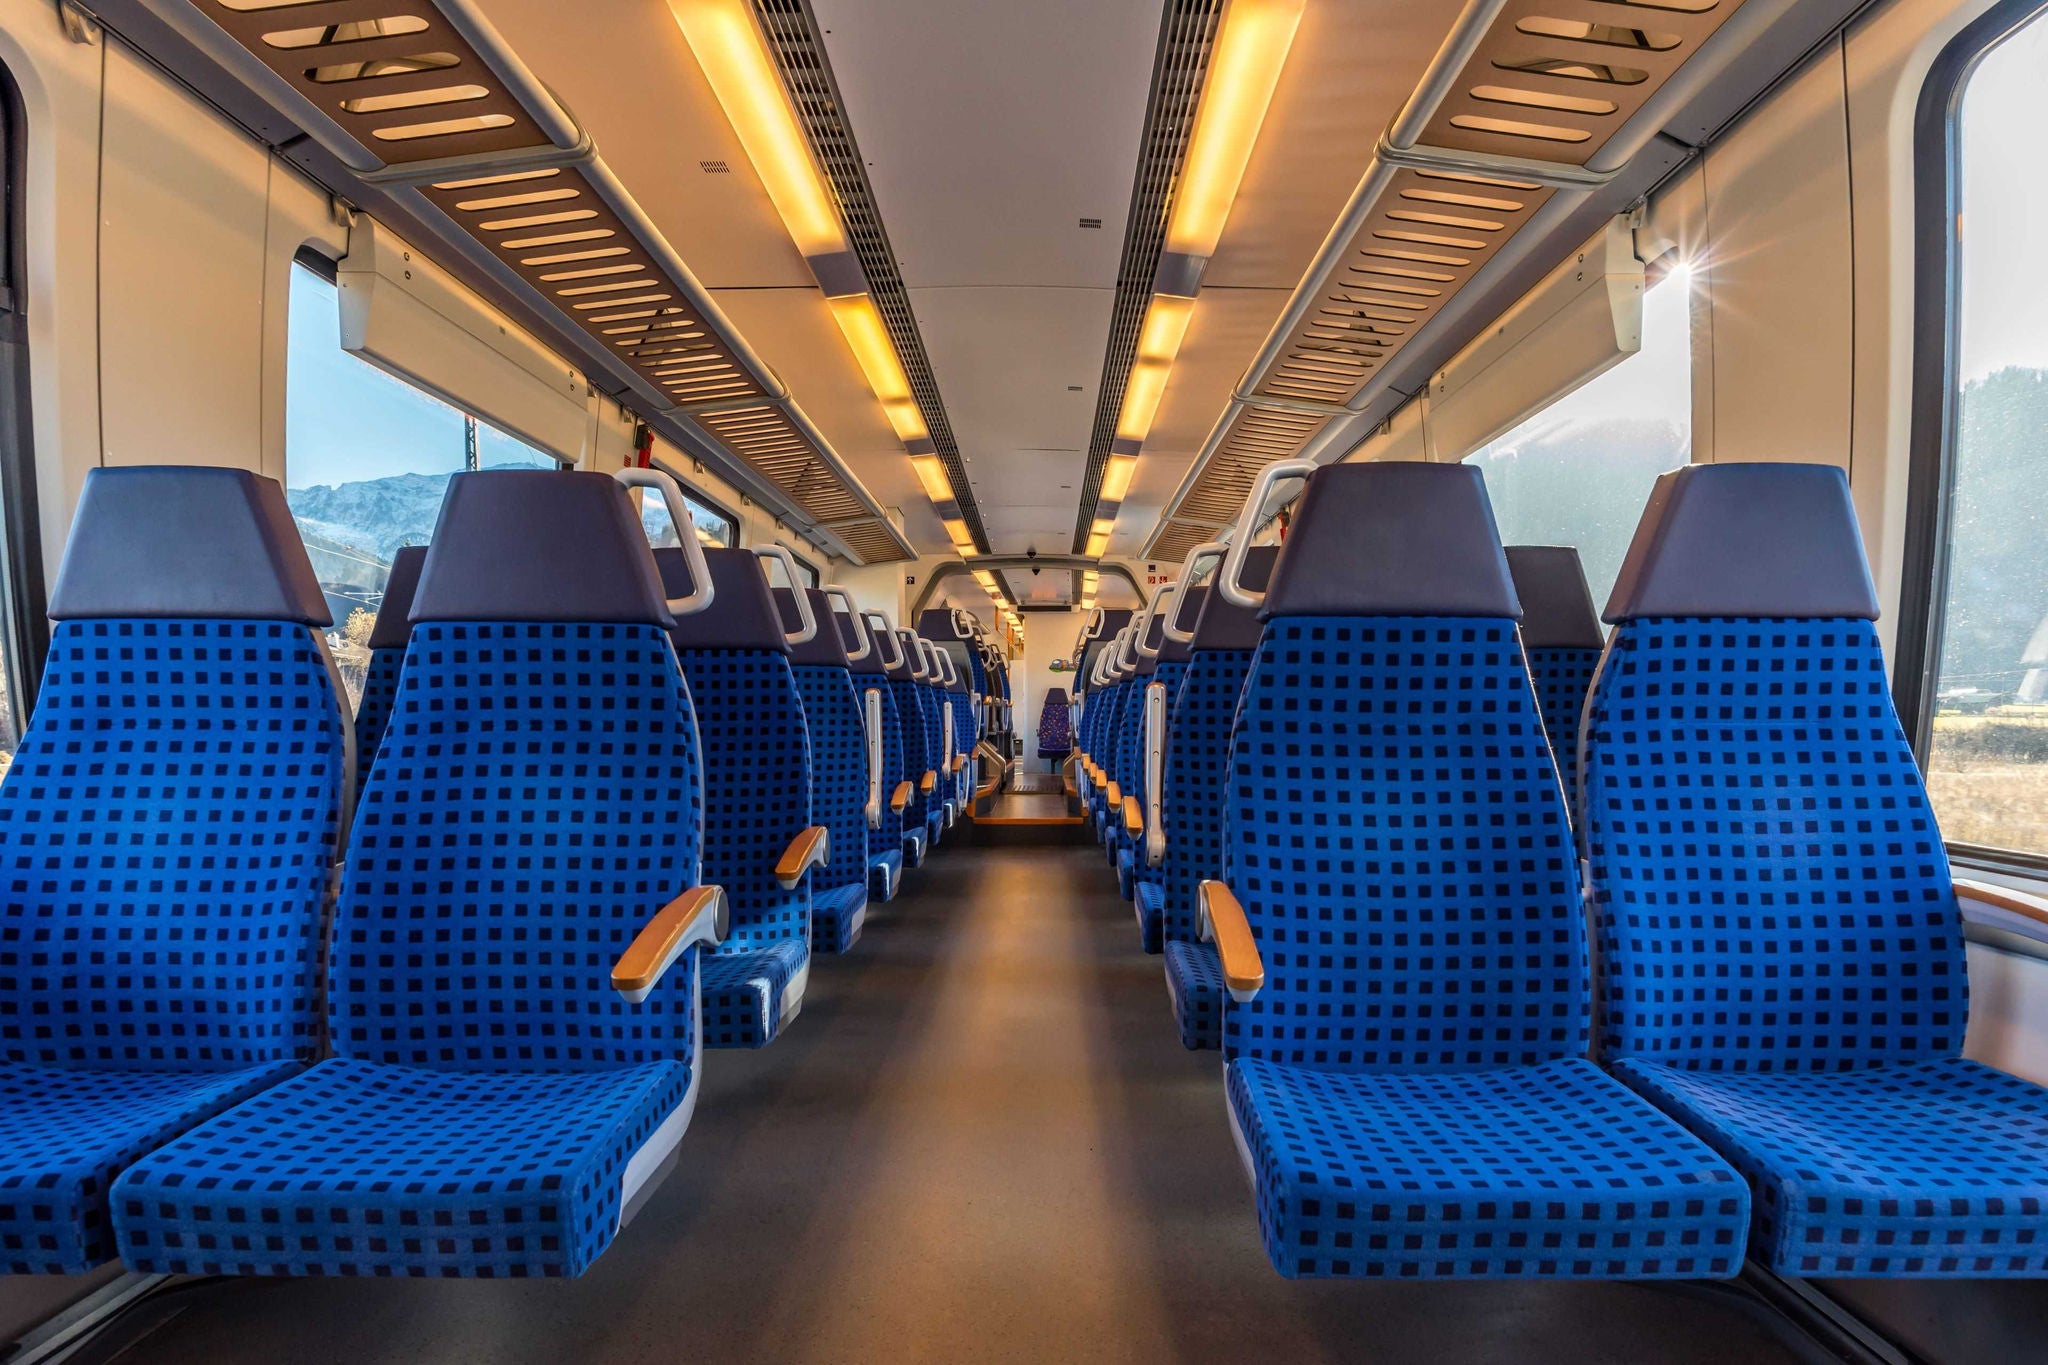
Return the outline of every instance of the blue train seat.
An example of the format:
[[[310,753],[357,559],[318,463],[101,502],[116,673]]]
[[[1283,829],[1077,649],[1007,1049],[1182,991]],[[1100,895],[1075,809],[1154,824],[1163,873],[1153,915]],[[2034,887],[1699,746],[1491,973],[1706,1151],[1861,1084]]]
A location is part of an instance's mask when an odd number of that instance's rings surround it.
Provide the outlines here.
[[[772,1042],[799,1011],[810,968],[810,872],[829,852],[829,835],[812,821],[810,755],[803,707],[790,662],[791,641],[780,620],[759,555],[742,549],[704,550],[714,596],[709,608],[678,619],[671,636],[697,711],[704,761],[704,877],[726,891],[731,930],[703,963],[704,1041],[711,1047],[759,1047]],[[654,552],[668,592],[679,594],[694,587],[683,551],[665,547]]]
[[[1387,462],[1313,467],[1261,608],[1262,636],[1241,699],[1225,787],[1226,879],[1203,884],[1203,905],[1232,997],[1224,1012],[1228,1111],[1253,1187],[1269,1258],[1288,1277],[1487,1278],[1713,1278],[1740,1271],[1749,1204],[1742,1179],[1704,1144],[1588,1061],[1590,980],[1571,829],[1516,634],[1519,611],[1479,470],[1470,466]],[[1281,463],[1261,475],[1249,503],[1256,510],[1275,479],[1301,466]],[[1235,564],[1225,562],[1216,591],[1230,591]]]
[[[356,775],[358,786],[367,781],[396,693],[404,654],[410,631],[409,611],[426,549],[422,546],[406,546],[395,551],[378,613],[367,643],[369,655],[355,717]]]
[[[829,831],[829,857],[810,874],[811,944],[817,952],[844,952],[858,939],[866,916],[869,875],[866,808],[869,788],[868,758],[860,695],[856,690],[834,606],[823,590],[804,588],[814,626],[808,639],[791,647],[790,665],[800,696],[810,750],[812,820]],[[790,634],[801,634],[793,589],[774,589],[781,620]]]
[[[1616,1074],[1700,1134],[1742,1172],[1753,1189],[1752,1255],[1786,1276],[1992,1277],[2048,1274],[2048,1091],[1960,1055],[1968,1016],[1964,940],[1944,845],[1888,690],[1872,588],[1845,476],[1832,466],[1695,465],[1659,479],[1605,614],[1615,628],[1586,712],[1581,809],[1602,941],[1604,1052]]]
[[[0,1159],[0,1270],[15,1274],[84,1272],[116,1255],[108,1191],[128,1164],[202,1120],[296,1073],[316,1049],[316,963],[322,913],[346,802],[347,739],[339,687],[319,633],[332,618],[276,482],[227,469],[137,467],[90,470],[51,600],[52,638],[37,706],[0,788]]]
[[[1604,646],[1604,637],[1576,549],[1565,546],[1511,546],[1504,550],[1523,613],[1520,629],[1524,653],[1561,781],[1576,817],[1580,726],[1584,702]]]
[[[931,848],[934,828],[941,821],[936,808],[940,748],[936,742],[939,730],[923,680],[924,660],[912,633],[899,627],[891,631],[897,656],[887,663],[889,680],[901,717],[905,777],[912,783],[912,793],[901,814],[904,836],[902,848],[905,864],[912,869],[921,865]]]
[[[494,471],[452,477],[410,614],[413,626],[396,703],[354,826],[331,944],[326,994],[332,1058],[205,1123],[132,1166],[113,1186],[120,1255],[137,1271],[207,1275],[573,1277],[601,1254],[672,1161],[699,1086],[698,957],[722,914],[716,889],[698,885],[698,754],[690,698],[665,634],[671,619],[634,505],[616,482],[594,472]]]
[[[981,737],[981,700],[987,693],[987,675],[976,635],[976,624],[968,613],[955,609],[927,609],[919,615],[918,633],[946,657],[944,689],[953,708],[953,771],[946,775],[951,779],[951,796],[957,812],[965,813],[970,803],[977,767],[973,754]]]
[[[1143,776],[1144,740],[1144,708],[1146,691],[1155,676],[1156,662],[1163,640],[1163,617],[1149,609],[1131,640],[1133,656],[1128,677],[1118,705],[1119,733],[1116,752],[1115,772],[1121,799],[1110,817],[1110,844],[1118,874],[1120,894],[1135,904],[1138,868],[1143,830],[1144,789]],[[1171,601],[1174,589],[1170,586],[1161,590],[1154,603]]]
[[[1168,991],[1182,1044],[1192,1050],[1221,1048],[1225,988],[1215,946],[1197,934],[1198,888],[1203,881],[1223,876],[1223,805],[1230,738],[1240,696],[1261,632],[1255,612],[1226,600],[1211,588],[1204,589],[1179,693],[1169,713],[1161,865],[1163,887],[1162,940]],[[1274,545],[1249,548],[1238,574],[1249,590],[1263,592],[1278,552]]]
[[[944,668],[930,642],[906,630],[902,638],[917,657],[916,686],[922,699],[927,753],[933,783],[925,811],[926,847],[936,847],[958,816],[951,774],[954,730],[949,722],[953,706],[944,686]]]
[[[1166,741],[1165,722],[1187,671],[1190,640],[1174,638],[1176,621],[1196,622],[1208,590],[1206,586],[1176,587],[1160,610],[1161,632],[1156,656],[1146,661],[1150,671],[1140,705],[1139,770],[1140,827],[1133,839],[1133,901],[1145,953],[1162,953],[1165,888],[1162,868],[1164,828],[1161,820],[1165,771],[1161,761],[1156,791],[1151,753],[1155,746],[1163,753]],[[1158,723],[1153,723],[1155,688],[1159,697]]]
[[[899,892],[904,866],[904,817],[915,791],[905,760],[905,733],[896,697],[890,683],[889,659],[900,659],[900,651],[885,619],[878,613],[841,613],[838,618],[848,650],[852,676],[861,696],[864,737],[871,760],[871,789],[866,799],[869,828],[869,896],[876,901],[888,901]]]

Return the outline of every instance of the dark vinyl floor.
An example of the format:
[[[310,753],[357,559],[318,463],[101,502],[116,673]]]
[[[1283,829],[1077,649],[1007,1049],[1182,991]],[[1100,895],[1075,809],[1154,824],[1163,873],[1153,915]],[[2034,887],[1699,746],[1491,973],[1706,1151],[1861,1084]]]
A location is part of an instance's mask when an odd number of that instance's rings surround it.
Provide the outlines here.
[[[896,902],[876,906],[853,954],[816,960],[803,1013],[765,1053],[709,1053],[700,1105],[677,1171],[587,1277],[566,1283],[281,1281],[213,1286],[184,1295],[180,1312],[119,1355],[132,1362],[726,1362],[1269,1361],[1766,1362],[1790,1359],[1734,1309],[1678,1291],[1617,1285],[1286,1283],[1268,1267],[1224,1114],[1217,1055],[1185,1053],[1175,1038],[1158,959],[1140,953],[1133,919],[1094,847],[1070,846],[939,850]]]

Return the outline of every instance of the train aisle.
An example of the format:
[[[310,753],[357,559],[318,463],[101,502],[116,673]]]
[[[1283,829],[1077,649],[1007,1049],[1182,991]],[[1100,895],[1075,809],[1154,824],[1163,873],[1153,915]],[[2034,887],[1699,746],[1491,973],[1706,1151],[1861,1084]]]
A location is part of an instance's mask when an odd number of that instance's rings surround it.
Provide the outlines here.
[[[942,848],[897,901],[877,907],[858,949],[815,970],[801,1015],[773,1049],[712,1054],[682,1166],[586,1278],[573,1283],[241,1281],[170,1298],[182,1310],[115,1358],[161,1365],[253,1361],[415,1362],[974,1361],[1542,1360],[1789,1361],[1731,1309],[1669,1289],[1573,1283],[1399,1285],[1279,1280],[1266,1262],[1226,1122],[1217,1055],[1185,1052],[1175,1038],[1158,959],[1137,952],[1131,914],[1093,846]]]

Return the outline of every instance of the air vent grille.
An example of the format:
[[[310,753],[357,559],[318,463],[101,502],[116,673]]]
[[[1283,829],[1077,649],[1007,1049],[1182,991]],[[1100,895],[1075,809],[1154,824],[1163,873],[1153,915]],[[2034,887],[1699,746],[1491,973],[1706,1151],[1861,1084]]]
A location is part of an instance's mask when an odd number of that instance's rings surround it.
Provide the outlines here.
[[[1084,551],[1097,510],[1102,476],[1110,451],[1164,243],[1173,188],[1182,162],[1224,0],[1167,0],[1119,270],[1096,414],[1072,546],[1076,554]]]
[[[906,375],[938,457],[944,464],[961,513],[978,547],[986,553],[990,546],[901,275],[833,76],[818,26],[806,0],[755,0],[755,11],[813,151],[832,188],[857,257]]]

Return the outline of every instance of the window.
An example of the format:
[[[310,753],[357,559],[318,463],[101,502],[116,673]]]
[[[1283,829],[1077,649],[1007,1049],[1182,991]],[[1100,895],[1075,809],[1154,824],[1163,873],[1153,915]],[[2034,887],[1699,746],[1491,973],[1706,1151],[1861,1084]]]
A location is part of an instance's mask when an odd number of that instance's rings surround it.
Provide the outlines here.
[[[357,700],[368,659],[367,644],[395,550],[428,542],[450,474],[468,469],[560,467],[555,458],[489,426],[340,349],[339,291],[326,275],[302,262],[293,269],[289,304],[286,425],[287,498],[336,622],[328,637],[352,701]]]
[[[1483,469],[1503,543],[1571,545],[1578,550],[1596,606],[1604,606],[1657,476],[1687,463],[1690,451],[1691,361],[1688,276],[1682,268],[1669,272],[1644,296],[1641,349],[1472,454],[1467,460]]]
[[[690,514],[700,543],[712,548],[739,548],[739,524],[734,516],[702,498],[677,476],[684,489],[684,503]],[[651,543],[658,547],[671,547],[679,544],[675,528],[662,499],[651,490],[642,490],[643,522]],[[674,477],[674,470],[663,469]]]
[[[822,586],[821,571],[811,560],[791,549],[790,553],[806,586],[816,590]]]
[[[1927,681],[1915,710],[1931,801],[1950,842],[2029,857],[2048,855],[2048,314],[2048,260],[2040,251],[2041,228],[2048,220],[2048,155],[2038,131],[2048,119],[2048,20],[2038,17],[2011,31],[2016,15],[1992,15],[2008,31],[1976,36],[1953,80],[1962,93],[1942,143],[1953,175],[1933,177],[1954,188],[1961,239],[1948,232],[1942,277],[1950,292],[1936,344],[1943,358],[1937,443],[1938,552],[1911,581],[1928,583],[1922,669]]]
[[[18,92],[4,68],[0,68],[0,203],[0,567],[0,678],[0,773],[9,765],[33,698],[48,640],[34,478],[33,433],[29,420],[29,372],[23,291],[26,278],[21,196],[25,163],[23,111]]]

